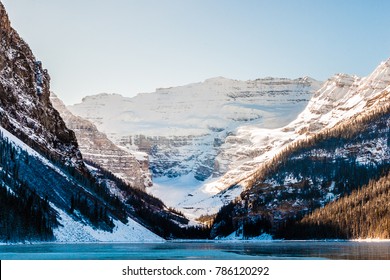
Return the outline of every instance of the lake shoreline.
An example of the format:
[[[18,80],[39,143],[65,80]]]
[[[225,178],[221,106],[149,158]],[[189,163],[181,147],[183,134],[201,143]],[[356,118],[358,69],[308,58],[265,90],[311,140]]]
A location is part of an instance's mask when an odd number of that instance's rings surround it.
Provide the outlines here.
[[[124,241],[116,241],[108,242],[110,241],[92,242],[63,242],[47,241],[49,242],[41,241],[9,242],[11,243],[0,242],[0,246],[28,245],[46,245],[44,244],[53,245],[80,245],[87,244],[85,245],[94,244],[153,244],[176,243],[265,243],[288,242],[347,242],[370,243],[383,243],[390,242],[390,239],[320,239],[298,240],[273,239],[271,240],[245,239],[228,239],[230,240],[218,239],[213,240],[205,239],[177,239],[173,240],[153,241],[136,241],[132,242]]]

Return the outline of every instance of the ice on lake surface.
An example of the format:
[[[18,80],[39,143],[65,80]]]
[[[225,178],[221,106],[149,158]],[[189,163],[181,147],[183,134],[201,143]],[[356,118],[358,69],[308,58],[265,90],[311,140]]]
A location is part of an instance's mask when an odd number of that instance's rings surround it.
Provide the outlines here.
[[[0,246],[0,259],[5,260],[81,260],[128,260],[132,259],[141,260],[159,260],[163,259],[170,260],[179,260],[186,259],[191,260],[204,259],[208,260],[272,259],[345,259],[380,260],[390,259],[390,241],[378,242],[365,242],[305,241],[283,241],[261,242],[176,242],[170,241],[162,243],[118,243],[70,244],[58,244],[52,243],[48,244],[4,245]]]

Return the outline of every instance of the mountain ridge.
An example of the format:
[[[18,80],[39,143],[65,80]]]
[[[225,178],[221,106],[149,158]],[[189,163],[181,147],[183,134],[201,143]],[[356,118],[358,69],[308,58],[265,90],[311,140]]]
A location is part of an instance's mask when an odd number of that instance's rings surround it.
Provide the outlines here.
[[[275,157],[285,149],[297,142],[313,136],[320,132],[331,128],[342,121],[357,115],[365,115],[388,102],[388,96],[389,83],[380,81],[384,76],[387,80],[389,73],[388,63],[384,62],[377,66],[372,73],[365,78],[343,74],[337,74],[326,81],[323,85],[314,95],[304,110],[289,124],[283,127],[275,129],[267,129],[254,126],[242,126],[238,128],[237,133],[227,137],[216,158],[216,163],[221,171],[221,177],[207,182],[183,201],[177,207],[187,214],[198,216],[215,213],[221,207],[227,204],[244,191],[253,180],[254,176]]]
[[[82,103],[68,107],[73,112],[83,114],[87,121],[70,113],[50,91],[50,77],[27,45],[12,28],[3,6],[0,1],[0,201],[0,217],[0,240],[5,242],[47,240],[63,242],[132,241],[160,241],[164,238],[217,238],[231,235],[250,237],[268,233],[285,238],[294,226],[306,226],[314,232],[318,231],[318,223],[325,221],[325,227],[337,233],[337,226],[326,221],[326,215],[335,216],[333,209],[326,213],[317,210],[345,196],[347,203],[356,198],[356,191],[377,184],[385,187],[380,196],[381,207],[386,204],[388,175],[390,159],[390,59],[383,62],[370,74],[362,78],[345,74],[336,74],[322,84],[309,77],[294,79],[270,78],[242,81],[218,77],[180,87],[160,88],[152,93],[142,93],[130,99],[117,94],[102,94],[84,98]],[[141,190],[148,181],[144,174],[146,167],[132,154],[134,150],[147,152],[151,159],[150,169],[156,180],[156,186],[147,190],[170,202],[166,204]],[[359,224],[355,221],[351,232],[341,232],[341,238],[359,237],[363,232],[355,229]],[[368,228],[374,235],[388,236],[388,222],[385,218],[386,227]],[[388,215],[381,209],[370,208],[369,215]],[[212,225],[212,229],[193,226],[194,222]],[[358,197],[361,206],[366,202],[365,195]],[[366,207],[355,207],[364,216]],[[53,106],[51,100],[57,102],[58,112]],[[350,212],[342,212],[342,216],[347,218]],[[128,178],[122,172],[127,168]],[[178,207],[178,211],[168,206]]]
[[[138,189],[132,188],[125,182],[95,163],[84,162],[75,133],[68,128],[58,112],[53,106],[50,99],[50,76],[33,54],[27,43],[23,41],[11,26],[3,5],[0,1],[0,173],[0,243],[53,241],[58,242],[97,242],[101,241],[118,242],[160,242],[169,237],[175,236],[186,237],[185,230],[181,226],[189,221],[170,210],[159,200]],[[196,228],[190,228],[193,234],[200,230]]]
[[[84,102],[67,107],[73,114],[78,115],[92,122],[116,144],[129,150],[140,150],[149,154],[151,169],[156,185],[164,184],[163,189],[157,193],[153,187],[148,190],[154,195],[167,194],[182,190],[165,188],[174,183],[168,180],[180,181],[180,178],[194,178],[191,183],[198,184],[219,174],[215,161],[219,148],[234,130],[244,124],[250,123],[273,127],[292,121],[308,102],[313,91],[319,86],[319,82],[307,77],[295,79],[279,78],[269,78],[246,81],[240,81],[216,77],[203,82],[157,90],[153,93],[143,93],[129,99],[117,94],[101,94],[84,98]]]
[[[340,76],[348,80],[352,76],[337,75],[327,81],[322,88],[315,94],[305,110],[290,124],[282,129],[282,134],[277,136],[279,140],[288,137],[294,139],[278,150],[268,161],[261,164],[257,171],[243,178],[246,182],[242,194],[238,196],[234,206],[219,211],[219,217],[215,226],[216,231],[225,232],[219,223],[223,221],[228,222],[231,228],[221,235],[230,233],[234,227],[238,234],[243,229],[238,229],[246,223],[252,226],[257,223],[263,223],[263,230],[278,230],[279,225],[289,219],[299,220],[300,215],[306,214],[325,203],[347,194],[353,189],[361,187],[371,179],[375,180],[380,173],[388,170],[390,156],[389,143],[389,106],[390,96],[389,63],[383,62],[371,74],[364,78],[353,77],[346,83],[340,83]],[[301,192],[302,188],[313,204],[309,204]],[[269,201],[269,197],[277,197],[274,202]],[[234,226],[229,219],[236,221]],[[284,234],[290,234],[286,230]]]
[[[135,155],[125,150],[120,148],[110,141],[105,134],[101,132],[90,122],[80,117],[76,117],[69,111],[67,109],[63,102],[52,92],[50,98],[53,105],[63,118],[69,128],[75,132],[79,145],[80,150],[82,153],[85,160],[96,162],[98,164],[102,167],[110,171],[115,175],[124,180],[132,187],[144,190],[152,185],[151,177],[147,155],[139,153]]]
[[[2,3],[0,3],[1,28],[0,35],[0,39],[1,43],[0,50],[2,54],[0,62],[0,124],[26,142],[30,145],[33,145],[43,153],[49,153],[54,152],[57,158],[77,167],[81,170],[85,171],[74,133],[66,127],[58,112],[53,108],[50,102],[50,77],[47,71],[42,68],[42,63],[37,61],[29,47],[25,42],[11,26],[6,12]],[[41,138],[33,138],[34,130],[41,131]]]

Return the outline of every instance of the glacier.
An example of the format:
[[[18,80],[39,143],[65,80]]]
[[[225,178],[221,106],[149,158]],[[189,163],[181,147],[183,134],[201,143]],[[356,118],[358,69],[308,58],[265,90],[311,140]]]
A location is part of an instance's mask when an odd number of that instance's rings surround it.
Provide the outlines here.
[[[308,77],[295,79],[277,78],[266,78],[249,81],[240,81],[217,77],[202,82],[171,88],[161,88],[152,93],[142,93],[132,98],[124,97],[118,94],[102,94],[85,97],[82,102],[68,107],[72,114],[90,121],[114,143],[130,152],[139,151],[149,154],[150,168],[153,175],[154,186],[147,189],[150,193],[160,198],[169,206],[175,207],[189,215],[195,217],[194,209],[206,208],[202,206],[192,208],[194,200],[206,200],[212,195],[217,195],[222,190],[203,188],[223,175],[230,169],[229,163],[235,161],[236,157],[229,157],[227,161],[220,160],[221,148],[246,125],[271,129],[280,127],[289,123],[305,108],[312,96],[322,83]],[[212,211],[217,211],[221,204],[216,202]],[[225,196],[224,201],[234,199],[233,195]],[[234,196],[239,194],[239,188],[235,188]]]

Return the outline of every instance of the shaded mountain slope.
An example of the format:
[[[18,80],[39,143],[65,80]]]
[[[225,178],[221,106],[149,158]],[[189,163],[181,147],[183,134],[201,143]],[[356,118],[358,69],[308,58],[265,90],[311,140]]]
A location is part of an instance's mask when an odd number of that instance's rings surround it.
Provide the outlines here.
[[[383,173],[388,171],[390,166],[390,109],[388,92],[384,90],[376,106],[362,114],[338,123],[334,128],[322,131],[310,138],[299,141],[288,147],[276,156],[266,165],[258,170],[253,180],[249,182],[250,186],[231,206],[222,208],[218,215],[214,225],[214,235],[224,235],[236,230],[244,230],[248,236],[255,235],[265,231],[276,233],[283,227],[287,221],[296,220],[338,198],[349,194],[354,190],[362,187],[371,180],[378,179]]]
[[[82,158],[74,132],[66,127],[65,123],[50,102],[49,75],[42,67],[42,63],[36,60],[28,46],[11,26],[3,5],[0,3],[0,152],[0,242],[32,241],[83,242],[112,241],[121,242],[162,241],[162,237],[167,238],[191,236],[190,231],[197,233],[201,229],[195,228],[186,229],[181,227],[187,224],[188,220],[178,213],[171,211],[159,200],[139,190],[131,188],[128,184],[97,165],[86,164]]]
[[[68,129],[59,114],[52,106],[49,98],[50,94],[50,78],[46,70],[42,68],[42,63],[35,58],[29,47],[11,26],[6,12],[2,3],[0,3],[0,20],[1,24],[0,29],[0,125],[22,140],[30,146],[38,150],[42,153],[48,154],[66,163],[66,164],[75,166],[81,170],[85,171],[74,133]]]
[[[120,148],[107,138],[105,134],[101,132],[90,122],[80,117],[75,116],[70,112],[59,98],[52,92],[50,98],[54,107],[59,111],[61,116],[64,120],[69,128],[75,132],[79,144],[79,148],[82,153],[84,159],[95,162],[104,168],[110,171],[120,178],[126,181],[133,188],[144,189],[152,185],[151,176],[149,169],[149,164],[147,155],[140,152],[136,153],[135,155],[124,149]]]
[[[288,222],[280,229],[279,235],[291,239],[348,239],[369,238],[390,239],[390,175],[388,174],[375,181],[373,180],[366,185],[354,191],[349,195],[344,196],[320,209],[318,209],[298,222],[294,221]]]

